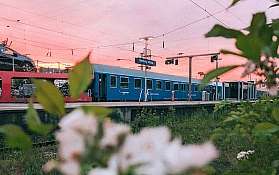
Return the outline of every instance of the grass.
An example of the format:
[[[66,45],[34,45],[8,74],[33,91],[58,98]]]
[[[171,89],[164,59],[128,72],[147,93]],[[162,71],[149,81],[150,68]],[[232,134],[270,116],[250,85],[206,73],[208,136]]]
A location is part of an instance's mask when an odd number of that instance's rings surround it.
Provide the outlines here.
[[[41,175],[45,174],[42,171],[42,167],[48,160],[53,159],[56,157],[56,145],[52,145],[54,146],[50,146],[38,148],[34,148],[30,151],[26,153],[21,152],[23,151],[13,150],[6,150],[1,152],[0,155],[0,175]],[[54,175],[58,173],[56,173],[51,174]]]

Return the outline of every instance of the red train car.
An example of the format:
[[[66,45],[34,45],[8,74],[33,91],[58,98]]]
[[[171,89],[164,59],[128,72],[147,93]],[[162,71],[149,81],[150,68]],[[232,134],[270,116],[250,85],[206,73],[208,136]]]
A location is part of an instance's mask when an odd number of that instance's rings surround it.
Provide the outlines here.
[[[48,73],[30,72],[26,72],[6,71],[0,71],[0,102],[10,103],[15,102],[22,102],[26,103],[30,97],[31,97],[35,87],[34,86],[31,81],[31,79],[44,79],[50,81],[58,87],[61,91],[65,97],[65,102],[91,102],[92,98],[89,93],[85,93],[81,95],[80,99],[76,100],[71,99],[68,94],[68,82],[67,84],[68,74],[66,73]]]

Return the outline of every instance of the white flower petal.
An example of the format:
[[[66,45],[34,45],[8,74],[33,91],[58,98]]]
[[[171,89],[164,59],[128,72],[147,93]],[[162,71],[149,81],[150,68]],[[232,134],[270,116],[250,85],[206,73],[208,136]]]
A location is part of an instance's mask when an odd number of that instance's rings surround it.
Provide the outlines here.
[[[118,143],[119,136],[126,134],[128,134],[130,132],[130,128],[126,125],[122,124],[116,124],[109,121],[106,121],[104,124],[104,136],[101,141],[101,146],[105,147],[112,146],[116,146]]]
[[[118,173],[114,170],[102,168],[97,168],[90,170],[91,171],[87,174],[90,175],[118,175]]]
[[[56,134],[56,138],[59,142],[59,150],[58,148],[59,155],[62,159],[66,160],[68,159],[72,159],[77,157],[84,153],[85,149],[85,145],[83,137],[81,134],[71,130],[63,130],[57,133]]]
[[[170,172],[168,173],[179,173],[184,171],[191,167],[201,167],[205,165],[210,161],[216,158],[217,158],[218,154],[216,149],[211,143],[207,143],[202,145],[190,145],[182,146],[178,140],[176,140],[172,142],[166,150],[165,153],[165,159],[166,165],[167,165]]]
[[[140,175],[165,175],[167,174],[166,167],[162,161],[154,161],[147,164],[143,164],[145,165],[140,166],[136,169],[136,173]]]
[[[62,130],[66,130],[70,129],[71,130],[75,130],[80,132],[84,134],[88,134],[95,135],[97,131],[97,126],[98,124],[96,119],[92,116],[86,114],[80,109],[76,109],[78,110],[75,110],[64,117],[62,119],[59,124]]]
[[[130,167],[131,166],[135,166],[157,162],[162,160],[163,152],[164,150],[167,146],[169,142],[170,138],[170,133],[168,129],[164,127],[161,127],[157,128],[149,128],[143,129],[140,133],[133,135],[129,135],[126,139],[124,144],[118,156],[119,157],[120,165],[121,169],[126,169]]]
[[[66,161],[61,164],[60,163],[59,169],[63,174],[64,175],[79,175],[80,173],[80,166],[78,162],[73,160],[68,160],[70,161]]]

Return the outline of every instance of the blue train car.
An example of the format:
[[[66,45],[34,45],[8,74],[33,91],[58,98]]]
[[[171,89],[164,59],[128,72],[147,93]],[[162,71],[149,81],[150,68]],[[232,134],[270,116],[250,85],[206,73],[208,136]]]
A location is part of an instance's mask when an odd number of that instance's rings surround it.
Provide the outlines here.
[[[91,86],[92,88],[91,90],[94,101],[143,101],[145,97],[144,98],[145,76],[144,71],[130,69],[111,66],[106,65],[94,64],[94,80]],[[146,75],[147,97],[148,101],[165,100],[172,100],[173,97],[175,101],[176,100],[186,100],[189,98],[188,93],[188,85],[189,87],[188,79],[185,77],[170,75],[156,73],[148,71]],[[192,82],[192,100],[201,100],[202,96],[202,92],[198,91],[199,80],[193,79]]]
[[[242,100],[255,100],[258,98],[257,93],[256,85],[255,82],[251,81],[246,82],[244,81],[232,81],[228,82],[224,82],[223,84],[224,92],[223,90],[223,95],[225,99]]]

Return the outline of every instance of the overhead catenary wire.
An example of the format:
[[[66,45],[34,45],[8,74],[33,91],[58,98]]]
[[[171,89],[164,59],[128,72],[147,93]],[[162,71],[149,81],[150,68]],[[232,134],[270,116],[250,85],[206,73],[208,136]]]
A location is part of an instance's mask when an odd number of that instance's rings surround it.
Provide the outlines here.
[[[212,17],[212,16],[223,12],[227,9],[223,9],[223,10],[218,11],[208,16],[197,19],[186,24],[175,28],[171,30],[164,33],[158,35],[153,38],[159,38],[170,34],[183,29],[195,24],[207,19],[210,17]]]
[[[239,17],[233,13],[227,8],[226,12],[227,11],[229,13],[239,21],[243,24],[245,25],[245,22]],[[212,0],[215,2],[220,6],[224,8],[226,8],[224,4],[223,4],[217,0]]]
[[[20,23],[24,25],[25,25],[37,28],[51,32],[76,38],[83,39],[89,41],[93,41],[79,36],[77,36],[73,35],[62,32],[57,31],[43,27],[31,24],[26,23],[19,21],[14,20],[4,17],[2,17],[0,16],[2,19],[13,22]],[[208,18],[217,14],[225,11],[225,9],[217,12],[208,16],[198,19],[186,24],[186,25],[181,26],[169,31],[159,35],[158,35],[153,38],[157,38],[162,37],[183,29],[187,27],[202,21]],[[132,42],[118,43],[116,44],[102,45],[90,47],[73,48],[65,49],[52,49],[55,50],[69,50],[71,51],[72,49],[77,50],[87,49],[94,48],[100,48],[113,47],[129,45],[140,43],[140,41],[134,41],[136,42],[130,41]],[[94,41],[92,42],[96,42],[98,41]]]
[[[19,11],[21,11],[28,14],[35,15],[37,17],[41,17],[49,19],[54,21],[58,21],[59,20],[55,17],[48,16],[41,14],[33,12],[20,8],[14,6],[1,2],[0,3],[1,6],[5,6],[9,8],[15,9]],[[66,24],[76,28],[88,31],[89,31],[91,32],[92,31],[85,28],[83,27],[85,26],[81,26],[71,22],[63,20],[59,21],[64,24]],[[27,19],[30,20],[30,19],[31,18]]]
[[[59,47],[60,49],[64,49],[68,50],[71,49],[71,48],[58,45],[57,44],[49,43],[42,42],[29,39],[28,40],[25,36],[25,38],[18,37],[14,35],[9,35],[10,37],[16,39],[24,41],[27,43],[28,42],[29,42],[45,45],[51,45],[55,47]],[[7,37],[3,35],[1,35],[4,37]],[[48,47],[43,47],[46,48]]]
[[[93,46],[83,47],[77,48],[79,47],[67,48],[51,48],[51,50],[68,50],[73,56],[73,51],[76,50],[90,49],[99,48],[108,48],[113,47],[118,48],[121,46],[125,46],[132,45],[132,50],[134,52],[135,46],[135,44],[142,43],[139,41],[129,41],[131,42],[126,42],[113,44],[103,45],[97,45]],[[164,33],[156,36],[155,38],[165,37],[165,36],[175,32],[183,29],[192,25],[200,22],[209,18],[209,17],[213,17],[216,18],[214,15],[218,14],[225,11],[225,9],[223,10],[221,10],[215,13],[209,13],[209,15],[205,17],[201,18],[198,19],[179,27],[175,28],[174,29]],[[77,37],[81,39],[85,39],[91,41],[93,41],[86,38],[85,38],[78,36],[73,35],[62,32],[57,31],[43,27],[26,23],[20,22],[22,21],[17,21],[5,18],[6,17],[0,17],[0,18],[4,18],[9,21],[14,22],[20,23],[24,25],[28,25],[34,27],[51,32],[54,32],[59,34],[64,35],[75,37]],[[42,47],[40,48],[48,49],[51,47]],[[165,42],[164,40],[163,47],[164,48],[165,46]],[[125,50],[130,51],[132,51],[128,49],[127,49]],[[98,41],[94,41],[92,42],[96,42]],[[204,10],[206,9],[201,8]]]
[[[215,16],[215,14],[213,14],[197,3],[195,1],[191,0],[186,0],[192,2],[195,6],[201,9],[209,15],[210,15],[216,20],[227,27],[229,27],[229,26]]]
[[[86,38],[80,36],[67,33],[60,31],[58,31],[44,27],[32,24],[27,23],[20,21],[11,19],[6,17],[0,16],[0,19],[2,19],[10,22],[17,23],[31,27],[40,29],[46,31],[62,35],[71,37],[81,39],[79,40],[88,41],[94,43],[98,42],[97,41]]]

